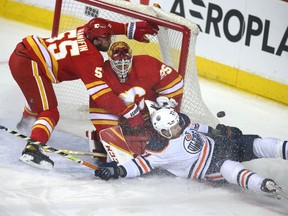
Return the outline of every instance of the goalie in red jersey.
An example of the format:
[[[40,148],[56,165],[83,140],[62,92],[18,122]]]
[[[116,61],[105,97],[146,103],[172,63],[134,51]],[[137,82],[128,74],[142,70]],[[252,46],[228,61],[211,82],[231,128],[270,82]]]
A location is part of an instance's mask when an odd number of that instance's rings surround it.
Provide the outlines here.
[[[26,104],[21,121],[17,125],[18,130],[28,125],[29,119],[33,119],[33,125],[30,137],[35,140],[45,144],[48,140],[52,132],[59,120],[59,114],[57,100],[52,85],[65,81],[81,79],[85,85],[95,105],[99,108],[107,110],[117,116],[124,116],[133,127],[144,123],[142,116],[137,111],[137,105],[132,103],[128,105],[123,102],[112,90],[103,79],[102,68],[104,61],[100,51],[107,51],[111,43],[111,35],[126,34],[128,38],[137,40],[143,42],[150,42],[144,34],[157,34],[159,28],[152,24],[144,22],[129,23],[125,24],[99,18],[92,18],[88,23],[73,30],[67,31],[52,38],[41,38],[35,35],[31,35],[24,38],[16,47],[9,60],[9,64],[12,75],[19,86],[26,99]],[[28,142],[19,161],[42,168],[51,169],[54,165],[52,160],[41,152],[41,146],[32,144]]]
[[[111,88],[115,94],[119,96],[128,107],[136,103],[138,109],[145,119],[149,119],[149,113],[144,103],[146,99],[154,101],[158,98],[158,102],[167,103],[175,103],[174,108],[182,98],[183,88],[183,80],[181,75],[176,70],[153,57],[146,55],[132,55],[132,51],[128,44],[122,41],[120,41],[112,44],[108,52],[109,60],[105,61],[103,68],[104,72],[104,79]],[[91,98],[90,105],[90,118],[96,129],[96,136],[97,136],[102,129],[118,125],[120,123],[125,126],[125,119],[120,118],[106,109],[100,109]],[[89,141],[91,151],[101,152],[102,151],[99,137],[95,137],[92,141],[90,136]],[[135,142],[142,138],[145,140],[143,131],[141,131],[141,137],[138,136],[133,140],[135,148]],[[130,112],[123,116],[127,119]],[[110,103],[114,104],[113,100],[110,100]],[[162,98],[165,101],[161,101]]]

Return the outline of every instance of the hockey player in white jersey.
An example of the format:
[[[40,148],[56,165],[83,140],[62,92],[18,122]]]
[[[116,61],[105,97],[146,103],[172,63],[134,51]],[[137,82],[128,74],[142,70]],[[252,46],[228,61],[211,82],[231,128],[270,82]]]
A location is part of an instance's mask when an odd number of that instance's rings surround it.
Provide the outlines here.
[[[101,165],[102,169],[96,170],[94,174],[104,180],[117,179],[119,176],[123,178],[132,178],[146,174],[158,167],[162,168],[177,176],[200,181],[216,181],[223,180],[233,184],[237,184],[241,187],[257,191],[262,191],[270,193],[275,193],[277,186],[275,182],[271,179],[265,178],[244,167],[241,162],[248,161],[259,158],[281,158],[286,160],[288,156],[288,143],[275,138],[262,138],[257,135],[242,135],[241,130],[232,127],[235,137],[231,138],[213,133],[210,127],[203,125],[191,124],[189,117],[184,114],[178,113],[170,108],[163,108],[154,112],[151,116],[151,121],[154,128],[158,133],[153,134],[152,138],[146,147],[145,153],[117,167],[117,162],[104,163]],[[230,130],[229,126],[226,130]]]

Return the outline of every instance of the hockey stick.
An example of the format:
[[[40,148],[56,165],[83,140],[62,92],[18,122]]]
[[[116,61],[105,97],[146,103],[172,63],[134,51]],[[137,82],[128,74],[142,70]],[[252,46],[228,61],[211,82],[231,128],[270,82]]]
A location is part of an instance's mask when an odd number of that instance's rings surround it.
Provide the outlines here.
[[[27,136],[24,135],[0,125],[0,129],[3,130],[4,130],[11,134],[15,136],[23,139],[31,143],[31,144],[42,145],[46,146],[46,149],[49,149],[49,151],[60,155],[73,161],[81,164],[94,170],[100,169],[99,168],[99,167],[95,165],[88,162],[82,160],[78,158],[61,151],[55,148],[48,146],[45,145],[38,141],[36,141]]]
[[[86,152],[72,150],[59,149],[57,150],[65,153],[68,154],[80,155],[89,156],[98,157],[102,157],[106,158],[107,156],[107,154],[103,153]],[[45,152],[51,152],[49,145],[47,149],[47,146],[43,146],[42,148],[43,148]]]

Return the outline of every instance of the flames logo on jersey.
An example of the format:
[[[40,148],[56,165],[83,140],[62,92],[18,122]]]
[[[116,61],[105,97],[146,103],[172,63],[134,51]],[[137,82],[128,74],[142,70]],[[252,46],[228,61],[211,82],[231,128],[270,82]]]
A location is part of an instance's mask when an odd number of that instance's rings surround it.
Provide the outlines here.
[[[186,150],[188,152],[192,154],[196,154],[200,152],[202,148],[204,143],[203,139],[202,139],[200,134],[193,130],[189,130],[185,132],[185,138],[183,142],[184,147]]]

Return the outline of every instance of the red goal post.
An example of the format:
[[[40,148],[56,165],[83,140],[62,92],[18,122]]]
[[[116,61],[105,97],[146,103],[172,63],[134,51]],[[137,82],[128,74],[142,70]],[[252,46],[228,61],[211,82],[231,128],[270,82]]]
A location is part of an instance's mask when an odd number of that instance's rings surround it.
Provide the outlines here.
[[[209,110],[202,99],[197,73],[195,59],[195,50],[196,38],[199,32],[198,26],[190,21],[174,14],[168,13],[157,7],[135,4],[126,1],[118,0],[56,0],[52,33],[52,36],[56,36],[57,34],[74,28],[85,23],[93,17],[100,17],[124,23],[144,20],[157,24],[160,29],[157,36],[148,36],[150,40],[149,44],[137,42],[133,40],[129,40],[124,36],[116,36],[114,40],[123,40],[129,43],[134,55],[141,54],[148,54],[175,68],[184,77],[184,91],[183,98],[180,105],[181,111],[187,114],[195,121],[205,123],[214,127],[218,122],[217,118]],[[88,94],[83,84],[79,81],[68,82],[54,85],[58,99],[60,112],[62,116],[70,113],[71,117],[84,119],[88,110]],[[106,59],[106,53],[103,53],[104,58]]]

